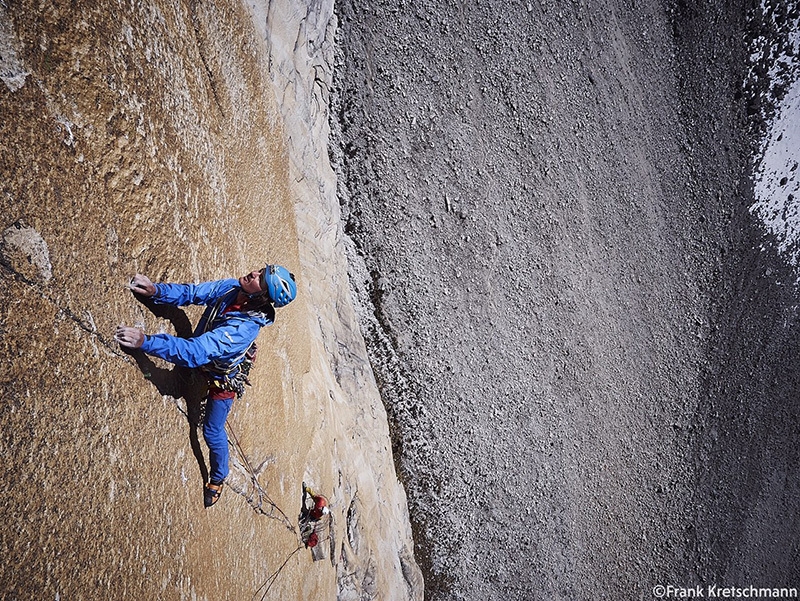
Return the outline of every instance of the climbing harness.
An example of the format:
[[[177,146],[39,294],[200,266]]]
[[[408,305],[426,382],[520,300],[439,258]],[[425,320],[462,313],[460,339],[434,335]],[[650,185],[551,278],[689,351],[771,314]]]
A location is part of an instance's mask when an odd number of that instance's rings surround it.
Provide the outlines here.
[[[237,399],[241,398],[245,391],[245,385],[251,386],[249,376],[254,360],[257,349],[257,345],[254,341],[247,349],[243,356],[236,359],[237,363],[227,368],[227,369],[220,366],[219,362],[215,361],[200,368],[206,375],[210,381],[217,389],[236,393]]]
[[[249,374],[255,359],[257,348],[255,340],[245,351],[238,356],[224,362],[215,360],[201,368],[214,386],[220,390],[234,392],[238,399],[244,395],[245,385],[250,386]],[[245,318],[235,315],[231,315],[224,312],[220,313],[220,308],[226,299],[236,288],[234,287],[220,297],[212,307],[205,320],[202,331],[206,333],[230,320],[242,320]],[[250,311],[250,313],[266,313],[261,311]]]

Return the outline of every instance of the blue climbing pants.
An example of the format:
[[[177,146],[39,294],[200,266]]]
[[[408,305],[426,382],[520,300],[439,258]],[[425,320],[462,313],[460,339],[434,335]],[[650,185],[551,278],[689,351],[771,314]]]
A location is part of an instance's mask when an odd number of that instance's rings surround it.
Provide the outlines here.
[[[207,401],[205,418],[203,426],[203,435],[209,450],[210,473],[209,477],[211,482],[221,483],[229,473],[229,455],[228,440],[225,427],[227,417],[232,407],[233,399],[216,399],[208,397]]]

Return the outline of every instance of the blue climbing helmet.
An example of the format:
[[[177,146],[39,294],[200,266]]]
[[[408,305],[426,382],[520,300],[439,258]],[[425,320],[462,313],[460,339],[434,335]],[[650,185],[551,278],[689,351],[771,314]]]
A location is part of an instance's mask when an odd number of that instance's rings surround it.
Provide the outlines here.
[[[287,269],[281,266],[267,264],[261,278],[261,287],[266,290],[269,297],[275,307],[281,307],[285,306],[295,299],[297,293],[297,289],[294,275],[290,273]]]

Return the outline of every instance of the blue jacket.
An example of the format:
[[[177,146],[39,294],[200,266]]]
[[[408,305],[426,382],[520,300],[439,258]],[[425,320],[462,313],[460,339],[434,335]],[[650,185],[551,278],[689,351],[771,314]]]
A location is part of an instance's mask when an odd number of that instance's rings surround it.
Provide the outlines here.
[[[146,335],[141,351],[181,366],[193,368],[214,363],[230,366],[237,364],[241,361],[245,352],[256,338],[261,327],[274,323],[274,308],[268,303],[262,311],[231,311],[223,315],[223,311],[234,302],[240,289],[238,280],[232,278],[198,284],[156,284],[156,294],[151,298],[155,303],[182,306],[192,304],[208,306],[200,320],[192,338],[185,339],[167,334]],[[206,323],[215,303],[222,298],[218,313],[210,328],[206,331]]]

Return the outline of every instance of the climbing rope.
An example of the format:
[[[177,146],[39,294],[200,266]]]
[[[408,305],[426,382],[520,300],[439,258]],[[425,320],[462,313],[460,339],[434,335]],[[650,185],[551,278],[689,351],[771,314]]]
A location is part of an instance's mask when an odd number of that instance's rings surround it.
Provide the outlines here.
[[[282,571],[286,566],[292,557],[305,547],[304,545],[300,545],[290,553],[285,560],[277,570],[268,576],[264,583],[258,588],[251,599],[253,601],[262,589],[265,589],[259,600],[264,601],[269,591]],[[325,542],[330,540],[330,536],[320,540],[319,543]]]
[[[229,420],[226,420],[226,426],[233,441],[229,441],[238,453],[251,479],[253,485],[258,495],[257,502],[251,497],[247,497],[247,502],[259,513],[283,522],[287,529],[293,532],[299,537],[297,530],[289,519],[276,503],[272,501],[258,481],[257,476],[241,446],[240,442],[233,429]],[[276,571],[270,574],[264,582],[256,591],[250,601],[255,600],[259,593],[264,589],[259,601],[264,601],[270,590],[288,563],[305,545],[300,543],[286,558]],[[268,512],[263,509],[264,500],[273,510]],[[330,540],[330,536],[320,540],[318,544]],[[273,512],[278,511],[281,517],[276,517]]]
[[[300,545],[290,553],[286,559],[276,571],[269,575],[265,582],[257,589],[252,598],[251,601],[255,599],[259,592],[266,587],[259,601],[264,601],[270,589],[273,585],[282,571],[288,563],[291,558],[299,551],[303,549],[304,545]]]
[[[29,286],[39,297],[55,306],[58,310],[60,314],[65,316],[72,321],[81,329],[93,336],[113,354],[127,362],[132,363],[131,358],[120,350],[116,342],[109,340],[98,332],[91,314],[87,310],[88,319],[84,319],[78,316],[70,307],[63,305],[56,299],[47,294],[37,283],[27,278],[5,262],[0,259],[0,266],[9,273],[16,280]]]
[[[226,425],[229,433],[233,441],[229,440],[229,444],[232,444],[240,457],[247,471],[257,495],[257,500],[251,496],[246,498],[248,503],[259,513],[282,522],[289,530],[297,534],[297,530],[291,521],[274,501],[269,496],[260,484],[257,476],[241,446],[240,442],[233,429],[229,420],[226,420]],[[271,508],[270,512],[264,509],[264,501]],[[280,516],[273,515],[276,511]]]

